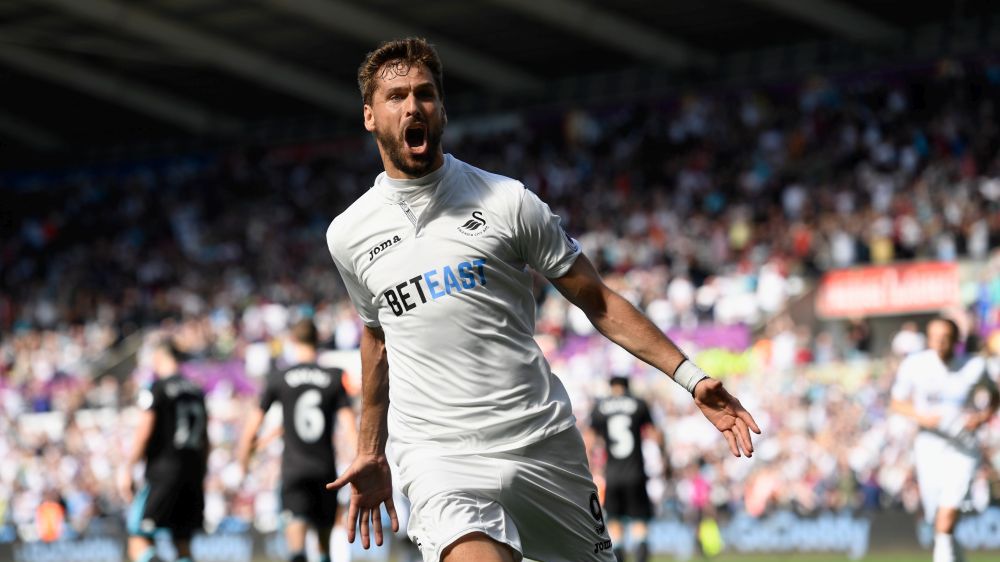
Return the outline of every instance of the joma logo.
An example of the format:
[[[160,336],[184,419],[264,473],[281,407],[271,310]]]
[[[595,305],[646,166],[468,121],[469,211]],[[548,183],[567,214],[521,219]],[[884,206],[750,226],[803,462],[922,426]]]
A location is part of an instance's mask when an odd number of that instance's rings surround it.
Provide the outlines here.
[[[401,238],[397,235],[392,238],[384,241],[370,249],[369,254],[369,261],[371,262],[374,258],[376,256],[394,244],[400,242]]]

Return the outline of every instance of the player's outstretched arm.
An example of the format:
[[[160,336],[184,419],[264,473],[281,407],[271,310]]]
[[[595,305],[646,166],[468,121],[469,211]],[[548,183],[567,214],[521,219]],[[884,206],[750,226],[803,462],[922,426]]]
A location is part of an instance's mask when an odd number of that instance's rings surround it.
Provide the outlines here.
[[[725,437],[733,454],[751,456],[753,451],[750,431],[760,434],[760,430],[753,418],[743,407],[738,400],[726,391],[720,381],[709,379],[701,380],[701,371],[689,361],[682,351],[645,316],[623,297],[605,285],[588,258],[581,254],[567,272],[561,277],[550,280],[569,301],[583,310],[598,331],[641,360],[665,373],[693,393],[697,406]]]
[[[386,440],[388,435],[387,416],[389,401],[388,363],[385,347],[384,333],[381,329],[367,326],[363,328],[360,348],[362,368],[362,405],[357,457],[339,478],[326,486],[329,490],[339,489],[350,482],[352,489],[348,517],[348,540],[353,543],[356,536],[356,529],[360,526],[362,545],[365,549],[370,547],[370,529],[374,530],[375,544],[381,546],[383,541],[380,507],[383,503],[390,518],[392,531],[398,531],[399,525],[392,497],[391,475],[385,453]]]

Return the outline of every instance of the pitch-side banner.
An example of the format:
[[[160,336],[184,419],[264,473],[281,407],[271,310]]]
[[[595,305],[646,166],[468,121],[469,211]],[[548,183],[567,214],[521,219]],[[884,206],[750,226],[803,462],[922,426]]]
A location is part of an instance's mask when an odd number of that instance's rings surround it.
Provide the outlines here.
[[[821,317],[834,318],[926,312],[934,311],[959,305],[959,270],[957,264],[950,262],[925,262],[919,263],[857,268],[832,271],[823,276],[817,295],[816,310]]]
[[[849,560],[857,560],[872,552],[911,553],[930,548],[934,530],[909,514],[892,511],[866,514],[822,513],[815,516],[800,516],[788,511],[779,511],[760,518],[738,515],[730,520],[709,526],[669,519],[654,519],[649,526],[649,546],[652,554],[671,556],[673,560],[686,561],[720,553],[786,556],[802,553],[838,554]],[[102,536],[48,543],[3,542],[4,538],[0,533],[0,562],[126,562],[124,537],[120,536]],[[286,560],[288,554],[280,534],[243,531],[196,536],[192,542],[193,557],[200,562],[251,562],[255,560]],[[968,551],[976,552],[981,560],[997,560],[1000,553],[1000,507],[993,506],[983,512],[964,515],[955,530],[956,540]],[[400,553],[389,543],[365,552],[358,542],[353,545],[349,559],[358,562],[387,562],[400,559]],[[170,562],[176,559],[174,549],[165,535],[156,540],[158,559]]]

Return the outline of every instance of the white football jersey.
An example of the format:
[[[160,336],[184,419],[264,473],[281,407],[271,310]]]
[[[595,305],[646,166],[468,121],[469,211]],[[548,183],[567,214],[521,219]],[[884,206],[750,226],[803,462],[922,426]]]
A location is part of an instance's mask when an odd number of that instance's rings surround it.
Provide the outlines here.
[[[941,429],[944,437],[956,437],[959,431],[945,426],[956,424],[960,425],[964,424],[963,415],[980,406],[972,403],[976,386],[995,384],[986,359],[981,357],[973,357],[964,362],[951,366],[946,365],[934,350],[926,350],[909,355],[900,365],[891,393],[894,400],[911,400],[918,415],[938,415],[942,421]]]
[[[575,422],[564,386],[553,374],[534,339],[535,307],[529,266],[548,278],[562,277],[580,253],[579,245],[560,227],[560,220],[541,200],[518,181],[486,172],[447,155],[442,168],[417,180],[395,180],[380,173],[372,187],[332,222],[326,235],[330,251],[362,320],[369,326],[381,326],[385,334],[389,368],[389,454],[398,463],[411,447],[435,447],[472,452],[499,451],[524,446],[571,427]]]

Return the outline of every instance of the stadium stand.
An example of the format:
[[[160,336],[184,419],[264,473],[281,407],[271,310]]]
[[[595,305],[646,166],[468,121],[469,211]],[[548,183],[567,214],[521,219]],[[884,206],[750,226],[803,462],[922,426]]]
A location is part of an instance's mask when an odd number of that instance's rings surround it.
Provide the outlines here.
[[[667,431],[669,465],[653,468],[659,513],[691,521],[704,514],[903,509],[914,513],[919,503],[905,444],[909,429],[886,416],[887,394],[898,355],[871,346],[861,323],[841,335],[792,322],[787,310],[810,293],[822,273],[831,269],[904,260],[976,261],[989,271],[966,302],[983,334],[1000,323],[1000,204],[1000,60],[944,60],[930,67],[809,80],[771,89],[691,93],[646,102],[505,114],[502,125],[483,135],[469,128],[445,141],[464,160],[523,179],[548,200],[608,279],[666,330],[742,328],[750,350],[736,348],[722,373],[766,426],[754,464],[733,462],[705,430],[691,403],[590,333],[592,328],[540,281],[538,333],[557,372],[566,379],[581,417],[609,374],[632,373]],[[356,348],[359,327],[326,251],[324,232],[331,217],[369,185],[378,162],[365,138],[349,136],[331,142],[235,149],[104,167],[8,176],[2,181],[19,195],[4,227],[0,301],[0,539],[87,535],[113,525],[124,507],[109,483],[129,431],[134,391],[144,378],[140,348],[138,367],[117,378],[102,360],[138,332],[171,332],[194,363],[232,371],[210,390],[212,452],[208,508],[210,524],[218,526],[235,504],[236,513],[273,529],[276,452],[262,460],[249,485],[238,492],[229,468],[241,412],[271,359],[280,360],[280,342],[287,326],[303,315],[314,315],[329,349]],[[983,470],[974,489],[981,508],[1000,497]],[[1000,461],[1000,427],[996,419],[985,435],[990,454]],[[65,510],[63,529],[51,525],[55,503]],[[24,423],[33,412],[45,423]]]

